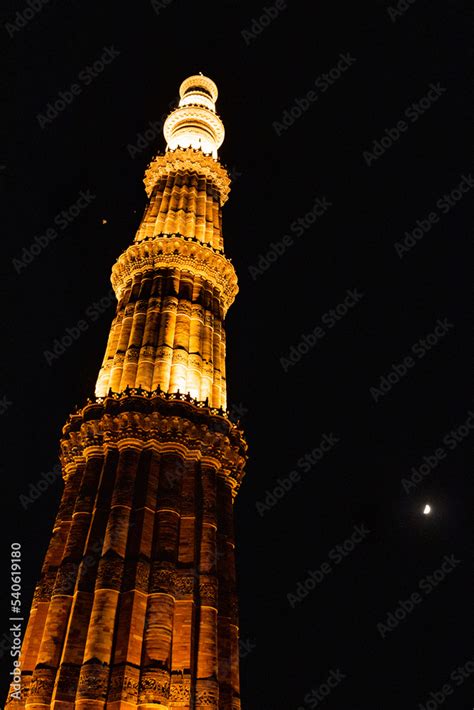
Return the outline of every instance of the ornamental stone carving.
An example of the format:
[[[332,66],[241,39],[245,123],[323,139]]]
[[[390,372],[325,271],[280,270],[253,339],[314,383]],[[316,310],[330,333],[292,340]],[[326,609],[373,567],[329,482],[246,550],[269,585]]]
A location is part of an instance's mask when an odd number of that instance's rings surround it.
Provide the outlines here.
[[[199,276],[216,288],[220,294],[224,315],[233,302],[238,292],[237,277],[232,263],[222,255],[206,245],[191,241],[183,240],[179,234],[175,238],[157,237],[132,244],[117,260],[112,269],[111,282],[118,300],[122,298],[125,289],[137,274],[153,273],[160,269],[177,269],[190,272],[194,277]]]
[[[49,703],[54,685],[55,673],[55,669],[49,668],[40,668],[35,670],[29,691],[29,697],[34,698],[34,702],[41,703]]]
[[[150,198],[154,186],[161,176],[182,171],[194,172],[210,179],[219,193],[222,206],[227,201],[230,190],[230,179],[228,173],[220,163],[209,156],[204,155],[200,150],[196,150],[189,148],[184,150],[178,148],[161,156],[157,156],[149,165],[145,173],[144,182],[147,194]]]
[[[188,598],[193,596],[195,583],[195,576],[193,575],[177,574],[175,578],[175,593],[177,599],[183,599]]]
[[[190,690],[189,685],[182,682],[172,682],[170,689],[169,701],[174,702],[189,702],[190,698]]]
[[[217,608],[218,596],[218,584],[216,579],[207,578],[206,581],[201,581],[199,584],[199,593],[201,604],[208,606],[212,606]]]
[[[175,586],[175,574],[173,570],[157,568],[153,568],[151,576],[150,593],[156,593],[160,592],[163,593],[174,594]]]
[[[141,395],[128,396],[126,392],[120,398],[108,397],[95,404],[91,404],[72,416],[64,428],[61,444],[63,467],[72,462],[78,462],[78,457],[84,456],[89,446],[104,446],[104,453],[110,447],[125,444],[135,446],[139,449],[149,446],[157,451],[166,451],[166,447],[172,443],[183,446],[182,453],[189,456],[191,452],[215,466],[217,473],[231,479],[234,497],[240,484],[246,459],[247,446],[240,430],[230,420],[218,417],[220,431],[212,431],[213,415],[209,416],[204,408],[185,401],[174,399],[173,395],[163,398],[158,394],[153,396],[143,391]],[[181,416],[173,416],[173,408],[168,405],[175,402],[174,411]]]
[[[135,704],[138,697],[139,687],[139,671],[129,666],[123,667],[114,668],[112,671],[107,694],[108,701],[116,701],[123,700]]]
[[[74,702],[80,673],[80,666],[69,664],[62,664],[59,669],[57,676],[58,678],[56,692],[57,698],[64,701]]]
[[[168,671],[160,669],[150,669],[142,672],[139,685],[139,701],[142,703],[167,703],[170,693],[170,677]]]
[[[101,558],[98,566],[96,588],[114,589],[118,591],[120,590],[123,573],[124,560],[115,555],[109,555]]]
[[[95,663],[82,666],[79,679],[77,694],[79,698],[84,698],[103,699],[106,697],[109,675],[109,668]]]
[[[33,598],[33,602],[34,606],[37,602],[49,601],[51,598],[55,582],[56,575],[56,571],[44,574],[36,586]]]

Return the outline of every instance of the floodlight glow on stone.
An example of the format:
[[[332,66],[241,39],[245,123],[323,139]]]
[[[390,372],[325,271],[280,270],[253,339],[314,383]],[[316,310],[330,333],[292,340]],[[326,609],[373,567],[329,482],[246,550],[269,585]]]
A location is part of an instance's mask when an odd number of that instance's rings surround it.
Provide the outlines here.
[[[225,133],[223,123],[216,113],[215,104],[218,94],[217,87],[211,79],[202,75],[194,75],[183,81],[180,87],[180,99],[178,107],[167,117],[163,128],[164,136],[167,142],[167,150],[192,148],[217,158],[217,150],[222,144]]]
[[[61,466],[64,482],[63,496],[40,580],[36,588],[32,609],[7,705],[10,710],[64,706],[102,710],[106,707],[240,709],[239,644],[233,506],[244,472],[247,447],[242,430],[227,417],[225,316],[238,291],[236,270],[225,254],[222,227],[222,208],[229,194],[230,176],[216,158],[225,131],[214,107],[218,91],[213,81],[201,75],[188,77],[180,87],[181,104],[166,120],[167,152],[155,156],[144,174],[149,200],[134,239],[113,264],[112,283],[118,301],[96,386],[96,398],[73,412],[61,431]],[[86,591],[73,592],[84,582]]]

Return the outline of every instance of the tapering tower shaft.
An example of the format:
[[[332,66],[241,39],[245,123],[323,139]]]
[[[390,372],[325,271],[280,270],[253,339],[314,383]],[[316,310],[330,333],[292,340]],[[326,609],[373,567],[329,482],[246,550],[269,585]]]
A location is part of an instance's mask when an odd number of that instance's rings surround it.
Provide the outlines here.
[[[22,688],[19,696],[10,692],[8,708],[70,710],[193,709],[240,710],[238,625],[233,522],[233,503],[243,476],[247,447],[241,431],[226,415],[224,317],[238,290],[235,271],[223,251],[221,209],[229,193],[229,178],[216,157],[225,132],[215,109],[217,90],[213,81],[198,74],[182,83],[180,105],[165,121],[166,154],[155,158],[146,172],[145,183],[150,200],[132,245],[118,258],[111,275],[118,302],[96,388],[96,398],[70,417],[62,431],[61,450],[64,492],[32,606],[21,655]]]
[[[113,267],[112,282],[118,301],[117,313],[112,325],[104,359],[97,383],[96,394],[103,397],[109,390],[121,392],[127,387],[142,387],[149,390],[159,387],[166,392],[189,392],[193,398],[209,402],[213,407],[226,407],[225,343],[224,317],[237,292],[237,281],[233,265],[224,256],[222,230],[222,206],[228,198],[230,181],[226,171],[217,160],[217,148],[222,141],[224,132],[221,120],[215,113],[214,103],[217,93],[215,85],[205,77],[197,76],[182,83],[180,106],[170,114],[164,126],[169,150],[151,162],[145,176],[145,185],[150,199],[133,243],[121,256]]]

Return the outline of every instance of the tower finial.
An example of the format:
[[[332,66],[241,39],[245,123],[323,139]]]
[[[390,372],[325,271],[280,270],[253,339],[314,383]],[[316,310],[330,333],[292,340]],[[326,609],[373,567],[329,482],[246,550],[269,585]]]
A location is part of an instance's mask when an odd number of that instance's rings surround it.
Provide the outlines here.
[[[225,133],[222,121],[216,114],[215,103],[218,96],[218,90],[216,84],[210,79],[200,73],[189,77],[183,81],[179,89],[180,97],[178,108],[169,114],[164,124],[164,135],[167,142],[167,150],[174,150],[180,148],[190,148],[198,149],[217,158],[217,151],[223,142]]]

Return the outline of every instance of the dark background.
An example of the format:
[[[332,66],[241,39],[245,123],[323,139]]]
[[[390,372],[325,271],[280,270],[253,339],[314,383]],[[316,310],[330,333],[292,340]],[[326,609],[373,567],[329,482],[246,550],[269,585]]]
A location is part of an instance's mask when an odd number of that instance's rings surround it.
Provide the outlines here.
[[[2,285],[3,294],[2,471],[5,549],[1,633],[8,631],[9,546],[19,540],[23,551],[23,606],[29,608],[61,495],[59,480],[25,509],[19,497],[56,465],[60,430],[71,409],[92,395],[113,314],[111,305],[95,323],[85,317],[88,308],[108,293],[111,265],[133,239],[146,201],[142,181],[145,165],[166,146],[161,133],[132,159],[130,149],[149,126],[166,114],[183,78],[201,70],[219,85],[218,109],[227,130],[220,157],[236,178],[224,215],[224,243],[239,275],[240,292],[227,318],[229,404],[239,405],[249,445],[248,471],[236,503],[242,649],[241,678],[243,710],[286,710],[319,707],[306,696],[338,668],[346,677],[320,705],[333,709],[395,710],[420,708],[448,681],[455,691],[440,704],[447,710],[472,707],[472,677],[458,688],[449,675],[472,658],[469,604],[469,470],[465,462],[473,438],[467,437],[407,494],[400,482],[468,418],[470,383],[468,364],[469,263],[468,194],[444,216],[435,203],[469,174],[467,91],[468,39],[473,28],[464,3],[417,0],[392,22],[386,2],[289,3],[261,33],[250,39],[242,30],[254,31],[264,5],[229,1],[204,3],[176,0],[156,12],[150,3],[51,1],[11,38],[5,26],[25,4],[7,9],[2,16],[7,92],[14,101],[1,170],[2,194],[11,217],[3,234]],[[325,197],[333,206],[257,279],[248,270],[310,209],[316,197]],[[452,554],[462,562],[383,640],[377,626]],[[369,168],[363,156],[429,89],[433,82],[447,91]],[[365,295],[299,362],[285,372],[280,360],[355,288]],[[446,317],[455,326],[376,403],[370,390]],[[287,596],[363,523],[371,533],[293,609]],[[279,137],[273,125],[314,87],[315,78],[336,66],[340,53],[350,53],[357,61]],[[49,124],[41,128],[38,118],[109,45],[120,55]],[[18,274],[13,262],[78,198],[81,189],[96,195],[90,205]],[[440,221],[401,259],[393,246],[434,210]],[[84,317],[89,329],[49,366],[43,353]],[[296,463],[332,432],[341,441],[308,473]],[[255,507],[294,469],[302,478],[262,516]],[[3,698],[11,662],[4,654]],[[433,506],[431,516],[421,514],[427,501]]]

